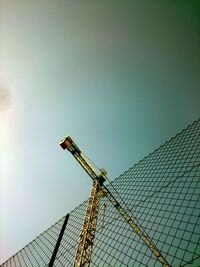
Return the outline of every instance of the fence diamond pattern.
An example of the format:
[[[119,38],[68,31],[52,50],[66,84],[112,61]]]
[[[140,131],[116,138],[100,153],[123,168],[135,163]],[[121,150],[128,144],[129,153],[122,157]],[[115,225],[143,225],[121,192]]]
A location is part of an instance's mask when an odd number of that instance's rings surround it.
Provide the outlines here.
[[[109,189],[126,210],[130,212],[144,231],[153,241],[172,267],[185,266],[200,266],[200,120],[196,121],[174,137],[117,178],[109,185]],[[135,234],[131,228],[118,213],[105,196],[101,201],[98,221],[93,249],[92,260],[90,266],[105,267],[137,267],[141,266],[158,267],[161,265],[139,237]],[[64,217],[37,237],[21,250],[0,266],[3,267],[11,267],[23,266],[34,267],[38,266],[43,267],[48,266],[59,234],[64,220]],[[70,213],[69,219],[54,265],[58,267],[67,266],[73,266],[77,246],[86,208],[86,201]]]

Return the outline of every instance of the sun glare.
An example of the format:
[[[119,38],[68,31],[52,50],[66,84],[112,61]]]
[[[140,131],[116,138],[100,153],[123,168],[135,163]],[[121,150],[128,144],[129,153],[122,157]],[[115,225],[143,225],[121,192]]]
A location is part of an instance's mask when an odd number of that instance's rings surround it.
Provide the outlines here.
[[[0,112],[0,165],[1,175],[0,179],[1,183],[1,190],[8,190],[11,182],[11,180],[9,177],[12,169],[13,163],[13,158],[12,137],[12,132],[13,134],[12,125],[12,120],[13,122],[12,114],[11,110],[7,111]]]

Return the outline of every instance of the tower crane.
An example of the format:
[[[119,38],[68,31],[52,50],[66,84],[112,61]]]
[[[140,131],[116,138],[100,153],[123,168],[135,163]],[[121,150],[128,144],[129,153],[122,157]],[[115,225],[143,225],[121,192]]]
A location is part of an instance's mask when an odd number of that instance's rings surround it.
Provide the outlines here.
[[[74,157],[88,174],[92,178],[93,182],[89,198],[88,199],[87,207],[77,249],[73,267],[87,267],[90,265],[93,245],[94,244],[95,232],[97,223],[100,201],[103,196],[107,196],[107,197],[123,218],[132,228],[135,233],[142,239],[144,243],[150,250],[161,264],[164,267],[170,267],[170,265],[150,238],[143,230],[134,217],[130,212],[125,210],[118,201],[104,184],[106,178],[106,174],[104,170],[101,170],[99,174],[96,173],[94,168],[75,143],[70,136],[68,136],[61,140],[60,145],[64,150],[66,149],[71,152]]]

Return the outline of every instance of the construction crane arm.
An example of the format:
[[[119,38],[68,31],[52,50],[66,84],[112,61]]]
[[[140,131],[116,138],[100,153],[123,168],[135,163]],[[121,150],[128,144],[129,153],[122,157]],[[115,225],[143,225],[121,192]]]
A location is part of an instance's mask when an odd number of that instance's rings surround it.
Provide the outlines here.
[[[89,162],[85,159],[81,151],[78,147],[69,136],[60,141],[60,145],[64,150],[66,149],[70,151],[71,153],[84,169],[93,180],[97,178],[98,178],[98,176],[95,172],[93,168]]]
[[[170,267],[169,263],[168,263],[159,250],[147,234],[144,233],[144,232],[135,219],[132,214],[130,215],[120,204],[108,189],[103,185],[101,189],[108,198],[110,201],[120,214],[132,228],[135,233],[142,239],[144,243],[151,251],[154,255],[159,260],[163,267]]]
[[[93,180],[93,186],[89,200],[93,197],[94,198],[93,194],[94,188],[98,185],[95,185],[95,181],[100,181],[100,186],[99,190],[102,192],[96,200],[99,207],[100,197],[106,195],[110,201],[120,214],[132,228],[135,233],[142,239],[144,243],[151,251],[157,259],[162,265],[164,267],[170,267],[170,265],[150,238],[142,229],[137,222],[137,221],[132,214],[129,214],[116,199],[109,190],[103,183],[105,180],[104,174],[97,175],[94,170],[90,163],[84,158],[81,151],[78,147],[69,136],[60,141],[60,146],[64,149],[68,149],[88,174]],[[80,239],[78,251],[80,251],[80,254],[83,255],[83,250],[81,253],[81,248],[84,248],[82,239],[81,241]],[[89,224],[89,219],[87,222],[87,217],[90,216],[86,214],[86,219],[85,217],[84,225]],[[96,215],[96,221],[97,217],[98,210],[96,207],[95,211]],[[80,263],[74,266],[87,266]],[[89,214],[90,211],[89,204],[87,213]],[[96,222],[95,224],[94,231],[95,233]],[[85,228],[85,234],[87,229]],[[89,265],[89,260],[87,262]],[[76,257],[80,258],[80,256]],[[83,231],[84,233],[84,226]],[[86,240],[86,233],[85,238]]]

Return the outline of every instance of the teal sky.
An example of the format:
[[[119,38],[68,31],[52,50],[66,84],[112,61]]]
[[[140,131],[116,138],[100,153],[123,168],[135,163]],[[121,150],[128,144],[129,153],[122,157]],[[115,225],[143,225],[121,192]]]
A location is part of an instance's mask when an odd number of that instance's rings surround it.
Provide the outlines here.
[[[68,212],[87,198],[90,189],[91,181],[71,155],[58,147],[60,139],[70,134],[90,159],[107,170],[110,179],[114,179],[165,141],[199,117],[200,110],[200,1],[172,0],[137,0],[125,1],[113,0],[107,1],[33,0],[0,0],[0,249],[1,253],[0,262],[4,261]]]

